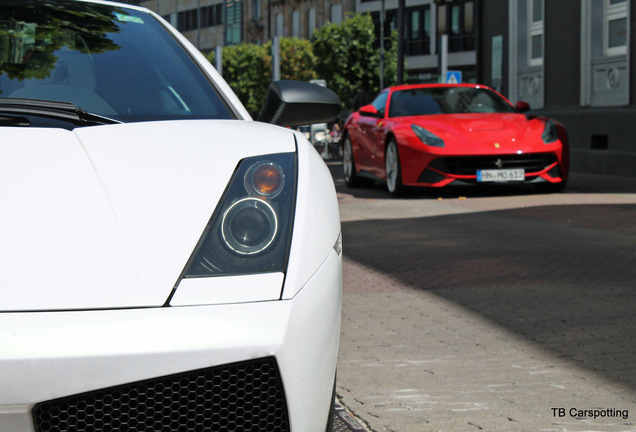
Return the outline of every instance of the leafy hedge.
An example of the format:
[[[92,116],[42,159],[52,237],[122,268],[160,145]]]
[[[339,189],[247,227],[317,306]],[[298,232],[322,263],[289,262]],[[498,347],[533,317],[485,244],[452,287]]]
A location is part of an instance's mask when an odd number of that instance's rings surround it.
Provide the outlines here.
[[[341,24],[328,24],[315,31],[311,41],[294,38],[280,38],[279,43],[281,60],[280,65],[281,79],[291,79],[305,81],[317,78],[325,79],[328,87],[335,91],[343,101],[343,108],[348,109],[356,92],[362,87],[374,93],[379,91],[380,55],[375,36],[373,23],[369,14],[355,14],[350,16]],[[244,44],[222,47],[222,70],[224,78],[253,116],[257,115],[263,103],[267,89],[272,79],[272,66],[271,41],[264,45]],[[395,84],[397,67],[396,52],[396,39],[394,34],[387,37],[390,47],[385,53],[385,73],[384,86]],[[206,56],[214,65],[214,51]]]

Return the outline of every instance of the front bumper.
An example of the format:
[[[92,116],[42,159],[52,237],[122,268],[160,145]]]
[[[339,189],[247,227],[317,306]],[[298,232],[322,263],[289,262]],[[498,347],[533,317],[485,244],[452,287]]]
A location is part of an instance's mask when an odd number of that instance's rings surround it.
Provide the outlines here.
[[[16,313],[0,313],[0,431],[27,432],[37,430],[32,413],[35,406],[45,401],[109,389],[143,381],[156,382],[178,374],[194,375],[203,370],[221,370],[239,365],[270,362],[278,370],[280,381],[291,432],[323,432],[326,423],[335,373],[340,325],[341,293],[341,257],[333,251],[322,266],[294,298],[288,300],[204,306],[92,311]],[[172,415],[179,406],[157,406],[155,424],[136,430],[175,430]],[[201,430],[201,426],[190,423],[181,426],[178,430]],[[196,405],[216,403],[194,399],[188,402]],[[132,400],[126,405],[133,410],[138,409],[138,401]],[[104,415],[89,411],[81,416]],[[220,398],[234,397],[220,391]]]
[[[452,184],[456,185],[499,184],[503,183],[520,184],[560,183],[567,181],[567,171],[563,169],[558,153],[527,153],[525,154],[504,154],[472,156],[443,156],[427,161],[424,170],[421,165],[412,171],[412,177],[404,181],[405,185],[433,187],[443,187]],[[523,170],[523,179],[517,180],[508,180],[484,182],[479,182],[477,173],[481,170],[507,171],[507,170]]]

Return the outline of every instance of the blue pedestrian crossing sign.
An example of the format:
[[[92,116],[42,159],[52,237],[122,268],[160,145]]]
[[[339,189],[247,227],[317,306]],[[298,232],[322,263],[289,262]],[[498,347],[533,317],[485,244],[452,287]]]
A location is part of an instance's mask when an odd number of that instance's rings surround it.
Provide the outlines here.
[[[461,71],[453,70],[448,70],[446,74],[446,80],[445,82],[449,84],[461,84],[462,82],[462,73]]]

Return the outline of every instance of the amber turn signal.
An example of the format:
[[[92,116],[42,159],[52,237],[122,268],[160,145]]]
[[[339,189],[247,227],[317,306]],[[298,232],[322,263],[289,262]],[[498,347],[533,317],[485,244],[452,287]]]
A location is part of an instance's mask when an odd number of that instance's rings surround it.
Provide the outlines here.
[[[245,181],[245,186],[249,193],[259,195],[268,198],[274,198],[282,189],[284,184],[285,178],[283,171],[278,165],[272,162],[264,161],[251,167],[246,174]]]

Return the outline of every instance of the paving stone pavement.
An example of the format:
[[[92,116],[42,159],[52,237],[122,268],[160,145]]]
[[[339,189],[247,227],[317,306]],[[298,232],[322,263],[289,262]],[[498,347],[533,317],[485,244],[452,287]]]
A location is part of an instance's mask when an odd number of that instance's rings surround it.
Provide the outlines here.
[[[397,200],[387,196],[383,189],[349,190],[334,175],[340,199],[344,243],[343,314],[337,393],[341,404],[365,429],[376,432],[477,431],[636,431],[636,180],[574,175],[566,194],[542,195],[521,189],[500,194],[480,193],[443,194],[439,197],[416,195]]]

